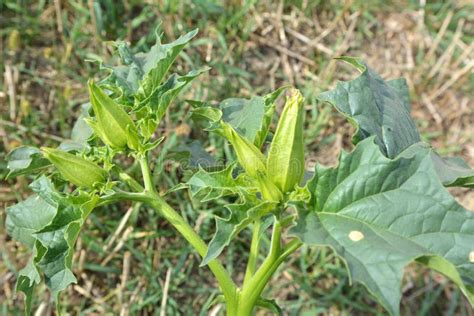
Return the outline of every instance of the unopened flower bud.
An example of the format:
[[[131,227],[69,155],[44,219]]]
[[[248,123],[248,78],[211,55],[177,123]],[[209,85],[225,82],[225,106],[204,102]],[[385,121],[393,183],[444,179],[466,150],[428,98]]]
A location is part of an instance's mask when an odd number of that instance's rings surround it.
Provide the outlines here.
[[[132,149],[136,150],[139,146],[138,131],[133,121],[124,109],[95,85],[92,79],[89,83],[89,90],[92,107],[94,111],[96,120],[86,119],[86,121],[105,144],[113,148],[119,149],[123,149],[127,146]]]
[[[77,186],[84,187],[92,189],[96,183],[105,183],[107,172],[94,163],[74,155],[58,149],[48,148],[41,148],[44,155],[57,169],[64,178]]]
[[[238,161],[243,168],[250,177],[257,179],[260,173],[266,173],[265,157],[255,145],[240,135],[234,130],[232,126],[224,122],[220,125],[222,126],[222,131],[225,137],[232,145],[236,153]]]
[[[294,189],[295,185],[299,184],[304,174],[304,150],[303,131],[304,119],[303,98],[298,90],[294,90],[292,96],[287,99],[276,130],[269,152],[267,162],[267,174],[269,179],[284,193],[288,192]]]

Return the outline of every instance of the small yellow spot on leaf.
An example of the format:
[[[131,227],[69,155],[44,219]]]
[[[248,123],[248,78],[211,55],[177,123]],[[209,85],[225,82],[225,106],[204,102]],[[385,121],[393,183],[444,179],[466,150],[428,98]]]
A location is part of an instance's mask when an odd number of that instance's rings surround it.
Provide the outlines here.
[[[472,263],[474,263],[474,251],[471,251],[469,254],[469,261]]]
[[[364,239],[364,234],[362,232],[358,231],[352,231],[349,233],[349,237],[352,241],[357,242],[363,239]]]

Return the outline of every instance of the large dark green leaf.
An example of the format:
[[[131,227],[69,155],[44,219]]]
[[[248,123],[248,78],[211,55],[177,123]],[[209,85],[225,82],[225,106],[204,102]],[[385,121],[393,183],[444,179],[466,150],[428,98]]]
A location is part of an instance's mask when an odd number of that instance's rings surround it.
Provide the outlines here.
[[[345,82],[339,82],[334,90],[328,91],[319,95],[319,99],[333,104],[339,111],[356,124],[358,130],[354,138],[355,143],[375,134],[377,143],[381,149],[388,157],[392,158],[411,145],[421,140],[416,127],[410,115],[410,110],[406,104],[408,90],[404,81],[397,80],[395,84],[388,84],[376,73],[368,67],[361,64],[358,60],[354,59],[351,64],[360,63],[358,69],[364,69],[359,77],[351,81]],[[351,60],[346,57],[346,61]]]
[[[462,158],[458,157],[442,157],[427,144],[422,142],[413,144],[398,156],[408,158],[419,152],[426,152],[431,156],[434,166],[439,178],[445,186],[459,186],[471,188],[474,188],[474,170],[470,168]]]
[[[334,106],[353,123],[359,128],[353,138],[354,144],[368,137],[375,136],[375,141],[386,156],[393,159],[406,150],[412,153],[418,150],[427,150],[420,140],[420,135],[413,120],[410,115],[411,108],[408,88],[405,80],[401,78],[389,81],[385,81],[359,59],[348,57],[342,57],[341,59],[356,67],[362,74],[357,78],[351,81],[338,83],[335,89],[321,94],[318,98],[322,101],[329,102]],[[460,158],[442,158],[433,151],[431,155],[439,176],[445,186],[455,186],[474,187],[474,171]]]
[[[39,149],[34,147],[23,146],[14,149],[8,154],[7,159],[7,168],[10,170],[7,177],[15,177],[21,175],[34,173],[50,165],[50,163],[47,159],[43,158]]]
[[[345,260],[352,279],[366,285],[370,292],[374,294],[392,315],[399,315],[400,290],[404,267],[410,262],[414,260],[424,263],[449,277],[460,287],[472,304],[474,301],[474,213],[465,209],[448,193],[439,180],[429,153],[420,151],[408,158],[399,158],[392,160],[383,156],[372,137],[359,143],[351,154],[342,153],[337,168],[316,167],[316,177],[307,185],[313,197],[307,209],[300,209],[297,224],[293,231],[303,242],[313,245],[326,245],[331,247]]]
[[[41,280],[42,274],[46,284],[56,299],[60,291],[64,290],[70,283],[77,282],[71,270],[74,245],[81,227],[97,202],[97,197],[84,196],[74,197],[64,197],[55,191],[51,181],[44,176],[29,185],[36,195],[7,209],[7,231],[14,238],[33,248],[32,258],[26,267],[20,271],[17,283],[17,290],[25,292],[27,304],[27,311],[29,311],[34,288]]]

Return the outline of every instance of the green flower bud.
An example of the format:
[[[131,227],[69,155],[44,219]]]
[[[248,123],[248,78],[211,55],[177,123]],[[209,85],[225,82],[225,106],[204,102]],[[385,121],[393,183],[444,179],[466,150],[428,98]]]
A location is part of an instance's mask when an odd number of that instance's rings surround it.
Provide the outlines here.
[[[137,150],[139,146],[138,131],[133,121],[124,109],[107,95],[90,80],[89,83],[89,90],[91,103],[95,114],[96,120],[86,119],[86,121],[103,142],[112,148],[123,149],[127,146],[132,149]]]
[[[268,201],[277,202],[281,201],[283,198],[283,196],[281,192],[266,176],[261,175],[257,177],[257,179],[258,185],[264,199]]]
[[[92,189],[96,183],[101,183],[105,182],[107,174],[105,170],[104,170],[94,163],[74,155],[61,150],[50,148],[41,148],[44,155],[58,170],[64,178],[77,186],[85,187]]]
[[[304,152],[303,129],[304,121],[303,98],[298,90],[294,90],[291,97],[288,98],[285,105],[276,130],[269,152],[267,162],[267,174],[269,179],[284,193],[288,192],[294,189],[295,185],[299,184],[304,174]]]
[[[232,126],[222,121],[221,125],[224,136],[232,145],[236,153],[238,161],[248,175],[255,179],[257,179],[260,173],[266,174],[265,157],[256,146],[240,135],[234,130]]]

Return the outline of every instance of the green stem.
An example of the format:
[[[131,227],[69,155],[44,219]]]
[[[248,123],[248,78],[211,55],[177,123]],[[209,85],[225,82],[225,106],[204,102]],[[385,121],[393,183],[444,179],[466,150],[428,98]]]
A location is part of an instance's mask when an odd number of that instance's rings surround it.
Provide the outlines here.
[[[101,206],[121,201],[134,201],[145,202],[149,200],[147,196],[142,193],[127,192],[119,190],[116,190],[113,194],[102,196],[96,206]]]
[[[147,157],[143,156],[140,160],[140,164],[142,172],[145,189],[143,195],[147,197],[147,202],[179,232],[199,254],[203,258],[206,254],[208,249],[205,243],[189,224],[185,221],[183,217],[179,214],[168,204],[163,200],[154,187],[148,162]],[[232,311],[236,310],[238,303],[238,294],[237,287],[225,269],[216,258],[208,263],[208,266],[216,278],[221,288],[226,300],[228,310]]]
[[[277,261],[280,254],[281,246],[281,224],[277,219],[274,224],[270,248],[270,252],[260,267],[251,279],[250,279],[242,290],[239,309],[240,315],[244,316],[251,315],[255,305],[267,283],[274,271],[272,268],[275,262]]]
[[[157,192],[154,186],[148,161],[146,154],[143,154],[143,155],[139,160],[141,168],[145,190],[145,191],[156,194]]]
[[[259,232],[260,234],[261,223],[260,219],[259,219],[254,222],[252,234],[252,238],[249,256],[245,274],[243,285],[244,288],[251,278],[255,273],[258,256],[260,237]]]
[[[156,210],[190,243],[202,258],[207,254],[207,246],[189,224],[171,207],[160,197],[154,194],[153,194],[148,202]],[[228,304],[228,308],[232,307],[232,304],[237,304],[237,288],[227,272],[221,264],[215,259],[207,263],[210,269],[216,278],[222,290]]]
[[[253,310],[257,303],[265,287],[278,268],[287,258],[290,255],[302,246],[302,242],[297,239],[292,240],[283,248],[281,248],[281,223],[277,221],[273,229],[270,253],[269,254],[259,269],[242,290],[240,297],[240,303],[238,313],[238,315],[244,316],[248,316],[252,315]]]
[[[124,181],[135,191],[139,192],[143,191],[144,188],[133,178],[128,174],[125,172],[121,171],[119,174],[119,178]]]

